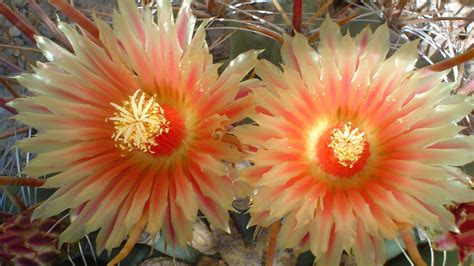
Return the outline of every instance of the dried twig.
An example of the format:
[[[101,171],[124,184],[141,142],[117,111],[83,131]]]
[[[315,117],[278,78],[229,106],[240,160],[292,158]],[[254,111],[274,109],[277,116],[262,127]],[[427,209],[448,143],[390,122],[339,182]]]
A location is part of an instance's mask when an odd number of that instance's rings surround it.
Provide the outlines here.
[[[214,13],[217,9],[217,5],[215,1],[216,0],[208,0],[207,3],[207,11],[210,13]]]
[[[293,21],[293,27],[297,32],[301,32],[302,14],[302,0],[294,0],[293,3],[293,17],[292,15]]]
[[[15,74],[24,71],[21,68],[2,57],[0,57],[0,64],[9,69],[14,73],[11,74]]]
[[[27,208],[27,207],[23,202],[18,196],[19,195],[15,195],[9,191],[6,187],[0,186],[0,188],[2,188],[4,192],[11,201],[22,211],[26,210]]]
[[[0,186],[23,186],[38,187],[42,186],[45,182],[45,180],[44,179],[32,178],[24,178],[13,176],[0,176]]]
[[[404,241],[408,253],[416,266],[426,266],[426,264],[423,260],[421,256],[414,240],[410,232],[410,229],[402,229],[401,228],[400,233]]]
[[[84,13],[97,15],[98,17],[103,16],[101,17],[111,18],[113,17],[112,13],[102,12],[97,10],[93,10],[82,8],[75,8],[78,10]]]
[[[16,110],[15,109],[10,107],[6,105],[6,104],[10,101],[2,98],[0,98],[0,107],[4,109],[13,114],[17,114]]]
[[[437,72],[449,69],[465,62],[474,58],[474,48],[470,48],[465,52],[456,56],[439,62],[430,66],[427,66],[426,69]]]
[[[18,49],[18,50],[23,57],[24,57],[28,64],[26,64],[26,67],[29,68],[33,63],[27,53],[25,49]],[[6,35],[13,47],[19,47],[22,45],[16,45],[16,39],[11,35],[9,31],[6,31]]]
[[[8,81],[9,80],[3,79],[5,78],[0,77],[0,84],[1,82],[4,86],[14,98],[18,98],[22,97]]]
[[[261,34],[271,38],[281,43],[283,43],[283,39],[282,35],[276,32],[266,28],[258,26],[259,25],[246,25],[245,27],[252,30],[260,33]]]
[[[71,51],[72,51],[72,48],[68,40],[64,34],[60,31],[56,24],[49,17],[44,11],[36,2],[35,0],[27,0],[29,7],[33,9],[34,11],[41,19],[46,26],[53,34],[65,47]]]
[[[280,221],[276,221],[276,222],[269,226],[269,236],[267,252],[265,263],[266,266],[271,266],[273,265],[273,261],[276,251],[276,244],[277,236],[281,226]]]
[[[24,133],[28,132],[29,128],[30,127],[25,126],[24,127],[20,127],[15,129],[9,129],[2,132],[0,132],[0,139],[4,139],[15,135],[16,134]]]
[[[49,0],[50,3],[65,14],[72,20],[78,24],[80,26],[94,38],[98,41],[99,39],[99,31],[95,24],[87,17],[77,9],[66,1],[67,0]]]
[[[433,17],[429,18],[417,19],[404,20],[403,23],[404,25],[417,24],[422,23],[426,23],[438,21],[474,21],[474,18],[472,17]]]
[[[279,12],[286,24],[290,27],[292,26],[292,23],[288,16],[280,4],[278,0],[272,0],[274,5]]]
[[[41,53],[41,50],[40,50],[36,48],[27,47],[14,45],[2,44],[0,44],[0,47],[14,49],[23,50],[28,51]]]
[[[134,228],[129,235],[127,242],[117,255],[106,265],[110,266],[118,264],[121,261],[129,254],[134,246],[137,242],[144,229],[145,229],[146,223],[148,219],[148,212],[145,212],[137,223],[134,227]]]
[[[329,0],[325,2],[324,3],[309,19],[305,22],[309,24],[313,22],[319,17],[327,11],[330,6],[333,2],[333,0]]]
[[[32,25],[26,20],[20,16],[17,12],[12,9],[2,0],[0,0],[0,13],[16,27],[25,34],[26,37],[34,43],[35,43],[35,41],[34,36],[39,34],[35,27]]]
[[[398,18],[399,18],[403,10],[408,2],[408,0],[400,0],[396,8],[397,11],[393,14],[393,17]]]
[[[212,43],[209,47],[209,49],[210,51],[216,48],[223,43],[232,36],[232,34],[236,32],[238,30],[234,30],[230,33],[225,35],[222,35]]]

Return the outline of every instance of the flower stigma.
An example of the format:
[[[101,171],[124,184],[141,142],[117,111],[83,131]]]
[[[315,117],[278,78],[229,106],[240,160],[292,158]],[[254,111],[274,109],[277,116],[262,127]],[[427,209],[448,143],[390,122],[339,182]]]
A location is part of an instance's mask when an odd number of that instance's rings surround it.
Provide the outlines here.
[[[328,128],[325,132],[320,135],[316,147],[316,153],[319,164],[322,170],[331,175],[342,177],[351,177],[363,170],[370,156],[370,146],[366,138],[365,133],[361,131],[358,127],[353,128],[351,122],[346,122],[346,123],[337,125],[337,126]]]
[[[364,132],[360,132],[358,127],[353,129],[350,122],[346,122],[342,128],[335,128],[332,130],[332,134],[330,138],[330,142],[327,146],[332,149],[332,150],[339,163],[343,166],[347,167],[352,168],[354,165],[360,158],[364,150],[365,146],[366,138],[365,140]]]
[[[129,96],[129,100],[124,101],[122,105],[118,105],[114,103],[110,103],[116,110],[112,117],[106,119],[113,121],[115,130],[111,137],[116,142],[116,146],[125,151],[141,151],[150,153],[154,153],[153,147],[160,145],[155,138],[160,135],[169,133],[170,129],[170,122],[166,119],[164,110],[156,100],[156,95],[150,96],[138,90],[131,96]]]

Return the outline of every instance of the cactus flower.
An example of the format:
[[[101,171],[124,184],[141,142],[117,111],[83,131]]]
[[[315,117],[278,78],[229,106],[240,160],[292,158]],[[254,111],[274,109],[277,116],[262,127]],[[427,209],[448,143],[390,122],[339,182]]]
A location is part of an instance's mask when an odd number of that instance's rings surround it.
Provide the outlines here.
[[[389,32],[386,25],[382,25],[374,33],[367,29],[356,36],[342,35],[336,23],[326,20],[320,28],[320,43],[317,51],[313,49],[302,34],[296,33],[295,37],[286,36],[281,51],[283,62],[280,68],[262,60],[256,67],[256,74],[262,79],[263,85],[253,90],[258,105],[252,118],[257,124],[237,128],[235,133],[258,150],[251,159],[255,165],[241,171],[242,177],[255,187],[251,210],[251,224],[266,226],[282,219],[282,225],[277,241],[282,248],[299,247],[311,250],[320,265],[338,265],[343,251],[354,255],[358,265],[381,265],[384,261],[384,239],[395,239],[400,228],[422,226],[442,231],[452,230],[456,225],[453,216],[444,206],[453,202],[465,202],[474,200],[474,192],[457,180],[452,179],[444,166],[461,166],[474,160],[474,137],[457,134],[463,129],[455,123],[471,112],[472,106],[465,95],[451,95],[453,84],[441,82],[446,73],[433,73],[414,69],[418,54],[416,42],[405,43],[389,58]]]
[[[196,18],[191,14],[190,1],[184,1],[175,21],[170,1],[158,1],[156,14],[149,8],[138,9],[133,0],[119,0],[119,10],[113,13],[112,27],[100,20],[94,21],[100,33],[98,41],[83,33],[74,25],[60,23],[59,27],[69,40],[73,48],[72,53],[43,37],[36,37],[37,44],[49,62],[37,64],[33,73],[19,75],[18,81],[33,92],[36,96],[15,100],[12,105],[19,112],[16,119],[39,130],[36,136],[17,143],[22,149],[39,154],[26,167],[24,174],[37,177],[52,173],[43,187],[57,188],[55,193],[35,209],[34,217],[48,217],[69,209],[74,216],[71,224],[60,236],[60,242],[76,242],[89,232],[97,231],[97,252],[117,247],[143,220],[143,229],[152,235],[162,232],[170,246],[184,245],[193,239],[192,225],[200,210],[212,225],[228,231],[228,214],[233,198],[234,183],[224,162],[239,162],[244,154],[235,146],[235,136],[227,134],[232,124],[246,117],[252,106],[252,95],[235,100],[244,77],[256,65],[258,52],[250,51],[235,58],[220,75],[206,44],[205,33],[206,22],[201,23],[194,34]]]

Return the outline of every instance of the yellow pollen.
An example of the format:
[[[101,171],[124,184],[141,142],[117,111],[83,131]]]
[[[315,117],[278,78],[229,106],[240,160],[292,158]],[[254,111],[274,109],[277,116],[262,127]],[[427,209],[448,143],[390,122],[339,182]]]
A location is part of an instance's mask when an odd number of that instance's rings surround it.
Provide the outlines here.
[[[164,116],[164,111],[155,99],[155,95],[150,97],[143,92],[139,97],[140,90],[137,90],[131,97],[120,106],[114,103],[110,103],[116,110],[113,117],[107,118],[115,123],[115,131],[111,137],[115,140],[116,146],[123,150],[130,151],[138,150],[152,153],[151,148],[158,145],[155,138],[164,133],[168,133],[170,124]]]
[[[331,140],[328,146],[332,149],[335,156],[338,160],[341,165],[352,168],[355,163],[359,160],[364,150],[365,144],[366,138],[365,140],[364,132],[360,132],[358,128],[352,129],[350,121],[349,123],[344,124],[343,128],[337,128],[332,131]]]

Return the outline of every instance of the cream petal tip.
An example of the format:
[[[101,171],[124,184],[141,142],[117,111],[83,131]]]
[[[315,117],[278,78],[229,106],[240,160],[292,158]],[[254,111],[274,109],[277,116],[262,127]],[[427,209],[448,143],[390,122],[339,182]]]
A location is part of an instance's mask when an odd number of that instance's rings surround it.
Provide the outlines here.
[[[13,100],[14,101],[10,101],[5,104],[7,107],[11,107],[14,108],[15,106],[15,101]]]
[[[324,42],[326,38],[340,37],[341,35],[340,26],[330,18],[329,14],[325,19],[321,25],[320,30],[320,39]]]
[[[228,233],[226,234],[231,234],[231,230],[229,224],[226,224],[225,228],[223,228],[224,232]]]
[[[401,46],[395,53],[391,58],[401,59],[405,60],[416,61],[418,57],[418,46],[420,42],[419,40],[414,40],[406,43]],[[408,71],[413,69],[413,66],[409,65],[408,65],[406,70]]]
[[[43,214],[44,208],[44,204],[42,204],[40,205],[34,209],[33,214],[32,212],[31,219],[32,221],[35,220],[43,218],[45,218],[45,215]]]

